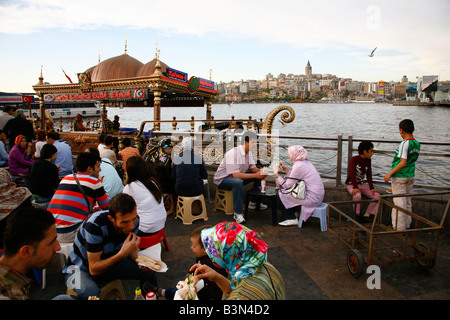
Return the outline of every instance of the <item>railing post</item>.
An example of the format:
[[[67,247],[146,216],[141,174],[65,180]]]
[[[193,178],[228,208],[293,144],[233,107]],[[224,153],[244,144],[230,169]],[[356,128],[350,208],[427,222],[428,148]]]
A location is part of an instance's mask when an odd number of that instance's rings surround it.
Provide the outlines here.
[[[351,134],[348,138],[348,148],[347,165],[347,169],[348,171],[348,166],[350,163],[351,157],[352,159],[353,145],[353,140]]]
[[[342,161],[342,134],[338,136],[337,155],[337,165],[336,182],[336,186],[340,186],[341,184],[341,179]]]

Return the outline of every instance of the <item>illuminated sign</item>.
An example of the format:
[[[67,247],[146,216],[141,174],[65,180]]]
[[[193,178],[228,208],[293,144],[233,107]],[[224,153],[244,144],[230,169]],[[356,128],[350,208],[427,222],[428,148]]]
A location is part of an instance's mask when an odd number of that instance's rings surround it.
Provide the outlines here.
[[[23,101],[22,96],[1,96],[0,98],[0,102],[7,103],[22,103]]]
[[[72,93],[50,94],[44,95],[44,102],[61,101],[91,100],[125,101],[123,100],[144,100],[148,98],[148,89],[131,89],[129,90],[126,89],[122,90],[102,91],[83,93]]]
[[[168,68],[166,70],[167,77],[180,81],[185,82],[189,81],[188,80],[188,74],[174,69]]]
[[[193,76],[189,79],[188,84],[188,90],[191,94],[192,93],[199,87],[199,79],[197,77]]]
[[[214,87],[214,82],[212,81],[200,78],[199,79],[199,87],[205,88],[208,89],[212,89],[213,91]]]

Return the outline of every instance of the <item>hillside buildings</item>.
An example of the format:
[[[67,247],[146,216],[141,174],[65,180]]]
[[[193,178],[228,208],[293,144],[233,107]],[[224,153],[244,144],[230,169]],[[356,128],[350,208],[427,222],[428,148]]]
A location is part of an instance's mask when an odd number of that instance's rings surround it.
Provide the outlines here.
[[[218,101],[223,102],[242,102],[271,100],[302,101],[326,99],[335,100],[364,100],[385,101],[415,99],[420,99],[418,93],[411,88],[418,85],[410,83],[407,77],[403,76],[400,82],[389,81],[369,82],[357,81],[350,78],[341,78],[335,75],[329,74],[314,74],[309,60],[305,68],[305,73],[298,75],[281,73],[276,77],[270,73],[266,75],[264,79],[260,80],[243,80],[226,83],[221,82],[216,84],[216,88],[219,92]],[[441,99],[448,99],[448,93],[445,93],[433,95],[433,97],[444,97]],[[427,98],[430,99],[430,93]]]

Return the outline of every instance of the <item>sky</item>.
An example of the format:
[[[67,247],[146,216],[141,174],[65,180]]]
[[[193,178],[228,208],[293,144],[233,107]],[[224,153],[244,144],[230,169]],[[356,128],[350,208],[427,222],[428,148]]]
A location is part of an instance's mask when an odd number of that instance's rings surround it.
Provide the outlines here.
[[[450,0],[388,0],[340,0],[305,1],[301,0],[259,0],[195,1],[175,0],[162,1],[146,0],[0,0],[0,92],[33,92],[32,86],[37,83],[42,69],[44,81],[53,84],[69,83],[63,71],[75,82],[77,74],[107,59],[123,54],[127,43],[127,54],[146,64],[154,58],[156,47],[160,53],[160,59],[170,67],[202,78],[211,79],[217,83],[244,80],[262,80],[269,73],[276,77],[280,74],[303,74],[309,60],[314,74],[330,74],[359,81],[400,81],[405,74],[414,83],[417,76],[438,75],[440,80],[450,80]],[[373,58],[367,56],[376,48]]]

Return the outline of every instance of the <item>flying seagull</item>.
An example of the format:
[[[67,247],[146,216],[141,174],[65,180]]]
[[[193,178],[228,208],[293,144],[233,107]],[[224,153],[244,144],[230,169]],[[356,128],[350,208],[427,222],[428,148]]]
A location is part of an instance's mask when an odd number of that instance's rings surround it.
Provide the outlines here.
[[[373,52],[372,50],[371,54],[368,55],[369,57],[373,57],[374,55],[374,53],[377,48],[376,46],[374,50],[373,48]]]

